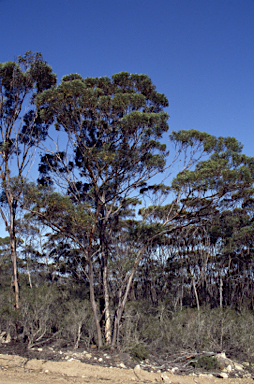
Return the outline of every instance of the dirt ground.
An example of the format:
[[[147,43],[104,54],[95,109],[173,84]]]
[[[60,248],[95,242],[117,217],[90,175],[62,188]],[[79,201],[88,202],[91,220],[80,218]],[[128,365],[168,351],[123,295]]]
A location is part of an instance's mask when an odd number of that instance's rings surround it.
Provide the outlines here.
[[[25,357],[1,354],[0,357],[0,383],[3,384],[63,384],[72,383],[79,384],[83,383],[116,384],[154,383],[191,384],[212,384],[224,382],[228,384],[245,384],[253,383],[253,379],[243,378],[231,378],[227,379],[217,378],[213,376],[182,376],[158,372],[148,372],[143,370],[138,366],[133,369],[110,368],[83,363],[76,360],[68,361],[49,361],[33,359],[31,360]]]

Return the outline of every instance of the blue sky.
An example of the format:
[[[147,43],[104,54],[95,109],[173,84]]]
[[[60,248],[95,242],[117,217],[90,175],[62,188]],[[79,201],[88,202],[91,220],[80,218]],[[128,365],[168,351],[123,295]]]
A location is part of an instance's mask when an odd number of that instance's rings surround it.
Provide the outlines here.
[[[75,72],[84,76],[108,76],[121,71],[146,74],[150,76],[159,91],[165,94],[169,100],[169,107],[167,111],[170,115],[169,125],[171,130],[195,129],[219,136],[234,136],[244,144],[244,152],[250,156],[254,155],[254,0],[89,0],[0,0],[0,62],[11,60],[29,50],[41,52],[60,80],[63,75]]]
[[[128,71],[132,73],[145,73],[151,77],[159,92],[163,93],[169,98],[170,130],[188,129],[192,128],[216,135],[234,136],[244,144],[244,152],[248,155],[254,156],[254,0],[109,0],[95,0],[91,1],[79,0],[0,0],[0,62],[10,60],[28,50],[41,52],[60,80],[63,75],[73,72],[80,73],[83,77],[111,75],[121,71]]]

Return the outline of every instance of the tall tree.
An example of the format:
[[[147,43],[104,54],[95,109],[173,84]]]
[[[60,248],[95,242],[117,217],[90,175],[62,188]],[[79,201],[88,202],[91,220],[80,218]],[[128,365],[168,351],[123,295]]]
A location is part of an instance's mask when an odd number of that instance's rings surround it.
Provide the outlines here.
[[[97,328],[98,344],[102,346],[102,338],[98,310],[94,294],[94,274],[93,257],[96,235],[104,290],[105,336],[107,344],[111,342],[111,321],[109,309],[108,274],[108,261],[109,257],[108,240],[110,234],[109,223],[112,218],[116,217],[128,198],[136,195],[139,187],[165,168],[166,146],[160,142],[162,136],[168,129],[167,114],[163,109],[169,105],[165,96],[157,92],[149,77],[145,75],[134,75],[123,72],[108,78],[83,78],[76,74],[65,76],[58,87],[44,92],[37,98],[37,103],[42,112],[41,116],[47,123],[55,120],[57,129],[65,132],[68,141],[67,150],[61,152],[59,147],[53,152],[45,154],[42,158],[40,169],[42,175],[41,182],[47,184],[49,173],[58,185],[62,184],[75,201],[83,204],[83,208],[92,219],[84,247],[84,255],[89,266],[90,297]]]
[[[0,174],[2,194],[0,212],[10,237],[12,268],[12,285],[14,290],[16,307],[19,308],[19,289],[17,263],[16,236],[16,217],[19,206],[19,198],[22,193],[23,185],[33,161],[35,150],[39,142],[45,139],[49,125],[42,120],[39,114],[39,109],[35,103],[35,99],[38,94],[56,84],[56,78],[51,69],[43,59],[41,54],[28,52],[23,56],[19,56],[16,62],[12,62],[0,63],[0,128],[1,132],[0,137]]]

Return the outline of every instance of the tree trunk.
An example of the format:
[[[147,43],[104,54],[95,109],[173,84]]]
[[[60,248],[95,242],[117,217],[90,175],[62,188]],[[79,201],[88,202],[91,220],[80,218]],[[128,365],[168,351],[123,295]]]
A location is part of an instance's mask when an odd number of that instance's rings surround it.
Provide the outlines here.
[[[18,310],[20,306],[19,303],[19,287],[18,278],[17,257],[16,245],[15,224],[15,208],[11,206],[10,219],[10,223],[9,232],[10,238],[11,252],[12,272],[12,286],[14,291],[15,299],[15,306]]]
[[[123,296],[124,283],[121,289],[119,291],[119,297],[118,308],[115,316],[113,333],[112,342],[112,347],[115,348],[118,341],[119,335],[119,329],[120,323],[125,307],[132,283],[136,270],[144,254],[144,253],[148,246],[148,242],[139,250],[136,259],[129,275],[129,278],[126,274],[126,286],[125,291]]]
[[[112,343],[112,347],[115,347],[118,340],[119,332],[119,327],[123,312],[124,311],[131,285],[134,275],[136,271],[136,267],[134,267],[131,272],[130,276],[129,276],[127,284],[123,298],[122,297],[122,292],[120,289],[119,298],[119,302],[117,312],[115,318],[113,334]]]
[[[105,339],[106,345],[110,345],[111,343],[111,330],[112,332],[111,325],[110,313],[109,298],[108,282],[107,269],[107,265],[104,265],[103,274],[103,282],[104,294],[105,310],[104,308],[105,314]]]
[[[193,275],[192,278],[192,283],[195,297],[197,306],[198,313],[200,310],[200,308],[198,295],[196,287],[195,279]]]
[[[88,260],[89,270],[89,275],[90,295],[90,300],[93,312],[95,322],[96,326],[97,335],[98,343],[98,348],[101,348],[102,346],[102,340],[101,329],[98,317],[96,301],[95,302],[94,288],[93,269],[93,267],[91,259]]]
[[[221,275],[220,278],[220,285],[219,290],[220,296],[219,294],[220,298],[220,307],[222,310],[223,304],[223,281]]]

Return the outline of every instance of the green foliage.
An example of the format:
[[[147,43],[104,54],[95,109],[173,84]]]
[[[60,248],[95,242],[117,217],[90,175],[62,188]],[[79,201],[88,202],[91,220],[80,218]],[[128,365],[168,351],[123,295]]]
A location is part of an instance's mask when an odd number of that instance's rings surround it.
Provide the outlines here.
[[[150,353],[148,349],[143,345],[139,344],[136,344],[132,346],[129,352],[131,356],[134,360],[141,361],[147,359],[148,359]]]
[[[86,191],[80,183],[75,184],[80,192],[79,199],[85,198],[97,199],[96,195],[104,194],[106,202],[110,202],[117,195],[121,196],[126,184],[136,182],[135,178],[139,180],[137,187],[143,179],[148,177],[151,172],[162,170],[165,164],[166,147],[158,141],[168,129],[167,120],[168,116],[162,109],[168,105],[167,100],[164,95],[158,93],[148,76],[142,75],[134,75],[123,72],[108,78],[92,78],[82,79],[78,74],[66,76],[58,87],[49,89],[38,96],[37,102],[41,110],[41,117],[47,122],[55,120],[57,124],[57,129],[63,129],[76,143],[76,149],[74,154],[74,159],[68,162],[58,153],[54,158],[50,155],[43,156],[40,167],[41,176],[45,177],[52,171],[59,169],[65,174],[69,168],[77,167],[83,179],[83,185],[87,185]],[[70,192],[74,192],[74,185],[70,186]],[[98,180],[105,180],[102,184],[103,190]]]
[[[216,358],[212,356],[201,356],[196,360],[191,363],[192,366],[196,368],[202,368],[206,370],[214,370],[218,369],[220,364]]]

